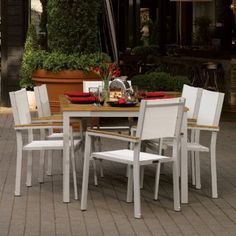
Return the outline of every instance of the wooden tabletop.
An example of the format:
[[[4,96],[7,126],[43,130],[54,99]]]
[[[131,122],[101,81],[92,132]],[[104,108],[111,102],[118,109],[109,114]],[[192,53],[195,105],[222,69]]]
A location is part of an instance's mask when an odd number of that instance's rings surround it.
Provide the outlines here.
[[[100,112],[105,111],[103,112],[112,111],[123,111],[123,112],[127,111],[132,112],[132,111],[136,112],[139,111],[139,102],[136,106],[128,107],[113,107],[108,105],[100,106],[96,106],[93,104],[75,104],[70,102],[65,95],[60,95],[59,98],[61,109],[62,112],[67,111],[83,111],[96,112]],[[189,109],[185,107],[185,112],[189,111],[187,110]]]
[[[136,112],[139,111],[139,104],[135,105],[137,106],[129,107],[113,107],[108,105],[100,106],[96,106],[93,104],[76,104],[72,103],[63,95],[62,95],[58,97],[60,98],[59,99],[62,113],[64,111],[83,111],[98,112],[105,111],[103,112],[110,111],[132,111]]]

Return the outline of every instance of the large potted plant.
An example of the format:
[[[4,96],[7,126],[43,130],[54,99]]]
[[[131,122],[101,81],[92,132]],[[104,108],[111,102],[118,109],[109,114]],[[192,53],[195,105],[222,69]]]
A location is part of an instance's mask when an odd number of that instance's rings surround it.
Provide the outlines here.
[[[63,93],[67,90],[82,90],[82,86],[83,80],[99,80],[99,76],[90,69],[96,67],[105,61],[109,61],[109,57],[106,55],[100,52],[98,36],[98,16],[101,11],[101,0],[80,1],[56,0],[44,0],[43,3],[47,5],[42,8],[46,11],[47,26],[46,30],[47,40],[47,45],[43,47],[44,50],[36,48],[31,48],[30,52],[24,54],[22,66],[27,68],[28,78],[26,79],[21,76],[21,86],[26,87],[31,87],[35,85],[46,84],[48,89],[50,103],[53,111],[58,111],[59,109],[58,95]]]

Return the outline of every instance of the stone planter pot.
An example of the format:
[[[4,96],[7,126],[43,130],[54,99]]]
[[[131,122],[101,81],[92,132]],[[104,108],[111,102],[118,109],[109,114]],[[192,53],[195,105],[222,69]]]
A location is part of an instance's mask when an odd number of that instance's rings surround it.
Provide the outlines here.
[[[64,92],[69,91],[83,91],[83,81],[94,81],[101,80],[99,76],[96,74],[92,72],[86,73],[82,71],[78,70],[66,70],[58,72],[51,72],[43,70],[37,70],[32,73],[32,79],[37,86],[39,85],[46,84],[47,86],[48,93],[50,104],[51,110],[53,113],[58,112],[60,111],[59,100],[59,95],[64,94]]]

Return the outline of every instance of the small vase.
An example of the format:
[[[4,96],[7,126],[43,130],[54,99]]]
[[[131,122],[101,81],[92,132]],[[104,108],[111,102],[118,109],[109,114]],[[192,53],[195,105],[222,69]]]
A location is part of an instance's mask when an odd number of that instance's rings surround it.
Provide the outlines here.
[[[109,99],[109,79],[105,79],[104,82],[103,94],[105,102],[106,103]]]

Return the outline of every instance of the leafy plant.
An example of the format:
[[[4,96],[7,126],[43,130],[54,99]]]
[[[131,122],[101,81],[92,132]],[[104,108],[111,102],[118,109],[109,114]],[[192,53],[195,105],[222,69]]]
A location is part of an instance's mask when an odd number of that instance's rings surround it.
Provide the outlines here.
[[[41,69],[56,72],[62,70],[81,70],[85,72],[89,71],[94,67],[99,67],[102,63],[111,61],[109,56],[100,52],[98,40],[98,14],[100,13],[102,0],[73,1],[71,0],[41,0],[43,10],[40,28],[45,34],[46,37],[40,39],[40,47],[39,45],[34,25],[30,25],[27,36],[20,73],[20,86],[32,89],[34,85],[31,79],[31,75],[34,70]]]
[[[48,45],[49,49],[53,52],[59,52],[67,54],[74,53],[91,53],[99,51],[98,34],[98,14],[101,8],[101,0],[74,1],[70,0],[48,0],[47,8],[48,18]]]
[[[159,46],[155,45],[147,45],[145,46],[138,46],[133,48],[131,53],[136,55],[141,56],[145,58],[149,56],[158,56],[160,55],[159,50]]]
[[[150,91],[182,91],[183,85],[186,84],[190,84],[190,83],[189,79],[185,76],[172,76],[169,74],[165,72],[150,72],[152,73],[143,74],[135,76],[132,79],[132,85],[136,85],[139,89]]]
[[[34,25],[32,24],[31,23],[28,29],[27,35],[24,47],[24,53],[21,66],[19,76],[20,74],[20,86],[29,89],[33,89],[33,83],[31,79],[31,76],[33,69],[30,63],[32,63],[29,59],[32,55],[32,54],[38,50],[38,46],[36,30]]]
[[[108,55],[101,53],[86,54],[82,55],[78,54],[65,54],[56,52],[54,53],[50,53],[45,51],[39,50],[37,51],[31,51],[31,53],[28,53],[26,57],[25,58],[25,65],[26,63],[31,72],[38,69],[43,69],[49,71],[58,72],[62,70],[81,70],[85,72],[91,71],[91,69],[95,66],[99,66],[104,63],[104,61],[108,62],[112,61]]]

